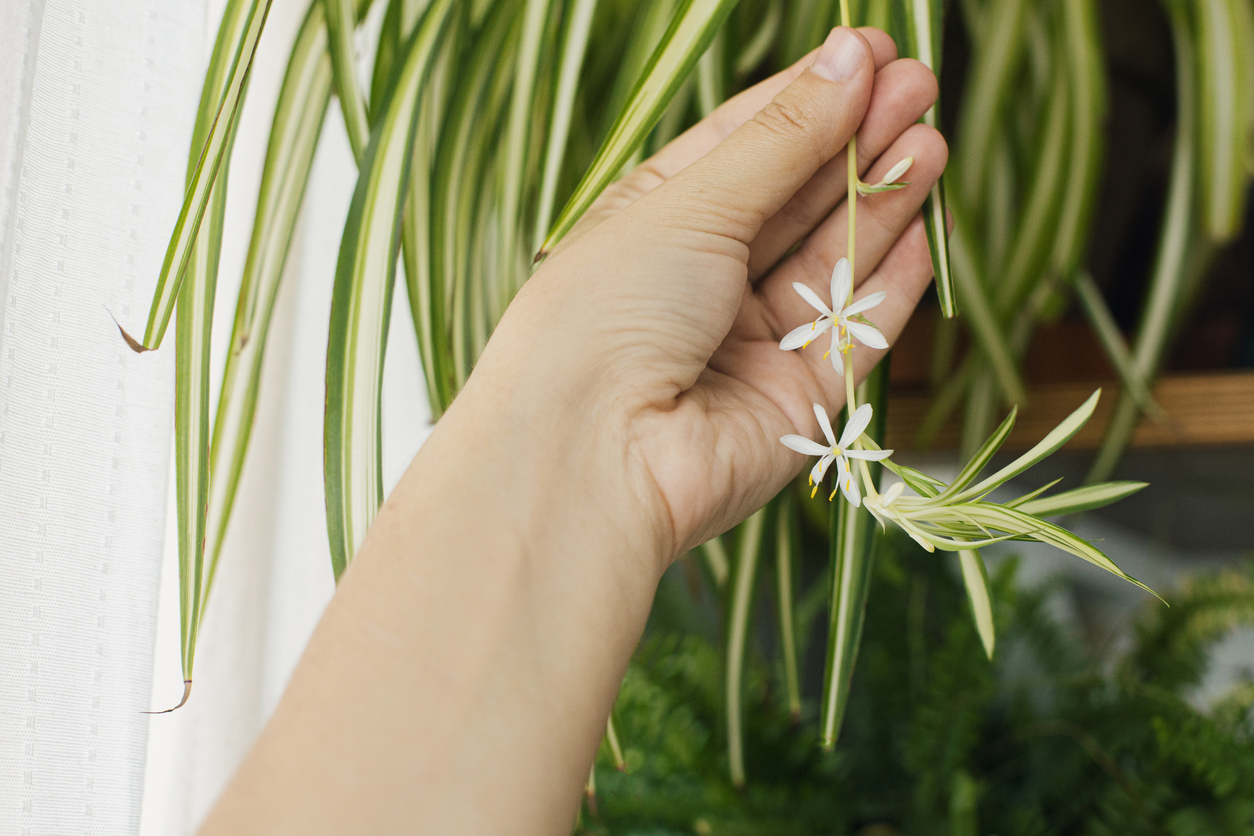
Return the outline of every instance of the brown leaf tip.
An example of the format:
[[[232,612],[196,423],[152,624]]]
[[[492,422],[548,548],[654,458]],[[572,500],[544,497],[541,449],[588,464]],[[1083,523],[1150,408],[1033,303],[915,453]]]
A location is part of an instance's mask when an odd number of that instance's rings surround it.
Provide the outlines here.
[[[143,353],[151,350],[129,335],[113,314],[106,308],[107,311],[117,327],[122,337],[130,348],[137,353]]]
[[[182,697],[178,704],[169,709],[158,711],[144,711],[140,713],[151,715],[168,714],[184,706],[188,702],[192,687],[192,679],[184,680],[184,692]]]

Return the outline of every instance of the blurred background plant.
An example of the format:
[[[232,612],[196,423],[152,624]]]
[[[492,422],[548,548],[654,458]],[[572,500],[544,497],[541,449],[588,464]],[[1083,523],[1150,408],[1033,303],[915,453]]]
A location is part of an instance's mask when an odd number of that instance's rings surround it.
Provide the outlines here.
[[[340,247],[328,338],[325,432],[327,522],[335,577],[343,571],[383,499],[379,408],[388,329],[414,328],[433,417],[438,418],[464,383],[497,321],[541,254],[565,233],[604,186],[736,91],[804,56],[840,18],[837,0],[391,0],[371,16],[371,0],[314,0],[295,41],[274,117],[222,386],[211,417],[210,336],[233,133],[271,0],[229,0],[202,95],[189,163],[187,201],[176,225],[143,339],[128,339],[136,350],[156,349],[173,319],[177,356],[176,445],[183,672],[190,693],[196,641],[249,444],[270,322],[327,109],[336,100],[360,173]],[[958,419],[960,447],[974,452],[1005,408],[1032,400],[1032,356],[1105,358],[1119,391],[1089,479],[1106,478],[1144,416],[1173,428],[1152,387],[1172,348],[1207,339],[1190,312],[1208,304],[1207,276],[1249,278],[1248,247],[1224,249],[1243,234],[1248,181],[1254,169],[1254,7],[1249,0],[1165,0],[1159,5],[1093,0],[852,0],[852,20],[889,29],[903,54],[918,57],[942,76],[942,101],[927,117],[951,138],[951,168],[925,208],[938,288],[896,353],[897,381],[923,368],[929,404],[910,432],[925,447]],[[751,659],[753,600],[769,584],[763,557],[773,552],[784,705],[807,723],[802,679],[805,625],[829,607],[821,743],[830,748],[858,698],[848,696],[880,538],[867,514],[834,504],[825,528],[832,567],[825,579],[794,589],[791,556],[804,519],[828,514],[785,493],[739,529],[702,547],[697,580],[721,597],[720,734],[732,785],[753,784],[744,756],[764,687]],[[1004,577],[989,587],[981,556],[969,551],[958,563],[980,644],[991,655],[998,596],[1017,597]],[[866,383],[859,401],[876,403],[880,442],[893,420],[887,362]],[[977,798],[979,782],[954,772],[927,793]],[[413,321],[391,323],[393,284],[403,280]],[[802,731],[791,739],[816,763],[829,764]],[[943,235],[946,205],[957,221],[952,238]],[[647,676],[648,650],[626,686]]]

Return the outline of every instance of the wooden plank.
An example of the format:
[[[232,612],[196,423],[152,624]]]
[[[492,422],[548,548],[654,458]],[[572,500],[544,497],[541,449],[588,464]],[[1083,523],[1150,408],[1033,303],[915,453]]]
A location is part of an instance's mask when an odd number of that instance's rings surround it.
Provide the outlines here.
[[[1132,446],[1140,448],[1237,445],[1254,444],[1254,371],[1169,375],[1158,379],[1153,395],[1168,415],[1162,425],[1144,418],[1133,435]],[[1003,448],[1007,450],[1026,450],[1036,443],[1090,395],[1097,386],[1085,381],[1031,385],[1028,403],[1020,411],[1016,426]],[[913,392],[894,392],[890,400],[886,446],[898,449],[911,449],[930,402],[930,394]],[[1067,446],[1067,450],[1090,450],[1098,447],[1119,397],[1117,383],[1102,385],[1103,395],[1093,417]],[[959,424],[955,418],[941,431],[934,447],[950,450],[958,446]]]

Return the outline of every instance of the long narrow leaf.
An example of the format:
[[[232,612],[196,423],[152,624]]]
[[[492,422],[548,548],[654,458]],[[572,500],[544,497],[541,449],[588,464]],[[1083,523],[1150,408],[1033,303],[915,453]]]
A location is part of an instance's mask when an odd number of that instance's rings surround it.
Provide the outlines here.
[[[995,630],[993,620],[991,600],[988,588],[987,570],[980,554],[975,550],[961,550],[959,554],[961,572],[976,629],[988,658],[992,660],[995,644]]]
[[[202,607],[207,604],[251,436],[261,376],[262,363],[274,307],[331,92],[331,72],[323,5],[314,1],[297,35],[279,96],[270,133],[251,238],[240,287],[233,330],[213,430],[211,452],[206,551],[208,559]]]
[[[833,522],[831,543],[832,561],[832,594],[830,604],[830,619],[820,723],[820,745],[827,751],[834,747],[843,721],[860,641],[870,580],[877,526],[870,513],[864,508],[856,508],[839,497],[833,506]],[[882,439],[886,423],[887,401],[887,362],[882,362],[865,380],[858,393],[858,402],[874,404],[873,419],[865,434],[872,439]],[[880,467],[870,467],[872,480],[878,481]]]
[[[482,297],[471,268],[472,255],[481,252],[475,226],[478,193],[485,187],[490,170],[488,156],[497,137],[497,128],[507,99],[517,32],[517,4],[500,2],[494,4],[469,47],[469,56],[463,60],[458,85],[451,98],[440,136],[432,190],[430,285],[450,302],[447,328],[451,359],[452,393],[461,389],[477,355],[473,334],[475,323],[483,320],[482,303],[471,301]],[[439,417],[446,405],[443,399],[442,370],[424,352],[423,359],[433,417]]]
[[[1035,446],[1015,460],[971,488],[958,494],[954,499],[959,501],[984,494],[1028,469],[1060,448],[1084,426],[1095,409],[1101,393],[1099,388],[1088,399]]]
[[[1075,285],[1081,306],[1115,369],[1125,390],[1134,398],[1139,408],[1157,420],[1164,420],[1167,414],[1154,399],[1146,380],[1135,369],[1133,358],[1120,330],[1105,302],[1100,290],[1087,272],[1081,272],[1077,277]]]
[[[961,114],[961,142],[957,155],[961,178],[961,197],[967,206],[975,205],[983,189],[994,128],[1014,75],[1014,70],[1022,53],[1026,0],[1005,0],[989,6],[986,27],[987,37],[977,46]]]
[[[126,337],[132,348],[141,351],[159,347],[170,320],[192,249],[198,239],[198,234],[218,172],[226,155],[228,140],[232,135],[253,57],[272,0],[257,0],[234,0],[227,6],[206,85],[207,92],[213,84],[213,97],[202,95],[201,116],[205,116],[207,102],[214,102],[212,121],[201,142],[199,129],[194,135],[193,145],[198,159],[190,176],[183,205],[175,225],[159,276],[142,343]],[[233,56],[219,93],[213,66],[221,66],[227,53]],[[198,127],[205,121],[198,117]]]
[[[1094,0],[1064,0],[1062,5],[1071,106],[1069,159],[1057,230],[1053,243],[1050,270],[1058,277],[1070,280],[1083,258],[1097,196],[1104,151],[1104,124],[1107,95],[1104,65]]]
[[[726,662],[726,694],[729,765],[732,784],[738,788],[744,787],[746,779],[743,753],[743,671],[757,566],[762,544],[762,537],[767,510],[764,506],[741,525],[739,548],[732,579]]]
[[[778,510],[776,540],[776,567],[777,611],[783,659],[786,698],[790,716],[795,724],[801,718],[801,704],[794,619],[793,575],[794,541],[793,498],[790,492],[784,491],[778,501]]]
[[[979,474],[1000,448],[1014,427],[1018,408],[1014,408],[998,428],[978,449],[970,458],[951,484],[938,498],[939,502],[950,498],[968,486]]]
[[[677,11],[670,27],[650,60],[626,105],[582,180],[546,238],[542,252],[547,252],[565,235],[593,201],[612,180],[661,117],[672,96],[687,77],[738,0],[684,0]]]
[[[383,113],[373,131],[351,205],[337,263],[328,346],[326,412],[324,434],[328,533],[335,576],[338,580],[362,540],[382,501],[382,487],[379,406],[385,348],[400,237],[399,221],[411,162],[414,127],[423,89],[437,57],[442,37],[452,18],[453,0],[435,0],[405,47],[397,77],[386,100]]]
[[[925,227],[942,315],[947,318],[956,317],[958,308],[950,262],[947,210],[943,180],[938,180],[931,190],[923,208]],[[905,57],[915,58],[930,68],[939,80],[941,69],[941,34],[943,30],[944,5],[942,0],[901,0],[905,11],[906,33],[903,52]],[[924,115],[923,122],[934,128],[939,128],[939,101]]]
[[[544,167],[541,183],[533,247],[536,251],[541,247],[552,217],[558,182],[565,156],[584,57],[587,47],[597,0],[573,0],[563,28],[561,57],[557,74],[558,81],[554,99],[553,114],[544,159]]]
[[[1175,50],[1177,95],[1175,144],[1164,219],[1150,282],[1148,297],[1134,343],[1133,358],[1135,372],[1146,381],[1156,372],[1166,349],[1174,312],[1185,291],[1190,248],[1196,222],[1194,209],[1197,97],[1195,79],[1195,58],[1188,10],[1174,0],[1165,1],[1171,23]],[[1119,400],[1087,480],[1091,482],[1103,481],[1110,475],[1130,440],[1139,416],[1136,399],[1126,392]]]
[[[356,75],[353,39],[357,19],[356,0],[321,0],[325,8],[326,22],[335,89],[343,114],[347,135],[355,158],[360,162],[369,138],[369,119],[366,99],[361,92]]]
[[[950,251],[954,267],[952,278],[964,311],[964,320],[982,356],[992,371],[1005,400],[1011,405],[1022,404],[1027,400],[1026,389],[1016,363],[1009,343],[987,298],[984,274],[968,238],[968,226],[960,212],[954,212],[959,221],[951,238]]]
[[[1242,98],[1249,95],[1244,83],[1243,47],[1237,40],[1243,34],[1236,5],[1249,0],[1200,0],[1194,3],[1199,64],[1198,83],[1198,155],[1201,221],[1208,236],[1216,243],[1228,242],[1240,232],[1246,195],[1245,161],[1248,138],[1243,117],[1248,103]]]
[[[1128,481],[1102,483],[1086,486],[1043,498],[1029,500],[1018,506],[1019,510],[1034,516],[1061,516],[1103,507],[1128,497],[1147,487],[1147,483]]]

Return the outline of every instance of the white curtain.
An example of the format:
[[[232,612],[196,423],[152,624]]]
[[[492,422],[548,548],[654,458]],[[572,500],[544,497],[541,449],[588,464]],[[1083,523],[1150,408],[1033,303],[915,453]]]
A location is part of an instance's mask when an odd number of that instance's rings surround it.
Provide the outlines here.
[[[191,702],[174,714],[148,717],[141,710],[173,706],[182,690],[178,646],[177,567],[171,514],[172,340],[160,351],[136,357],[121,341],[109,315],[140,329],[181,198],[191,124],[223,0],[3,0],[0,4],[0,464],[0,833],[192,834],[270,714],[333,588],[325,531],[321,424],[326,333],[335,256],[356,171],[333,103],[272,329],[256,430],[212,602],[203,622]],[[252,75],[233,160],[214,336],[216,375],[221,369],[255,203],[269,125],[292,38],[307,8],[307,0],[274,0]],[[385,483],[390,490],[430,428],[404,286],[399,283],[384,380]]]
[[[126,322],[141,322],[181,196],[186,154],[202,69],[205,19],[201,3],[152,0],[8,0],[0,5],[0,522],[0,832],[8,834],[133,833],[138,827],[148,721],[139,712],[149,701],[170,445],[172,357],[169,351],[136,357],[121,341],[109,312]]]

